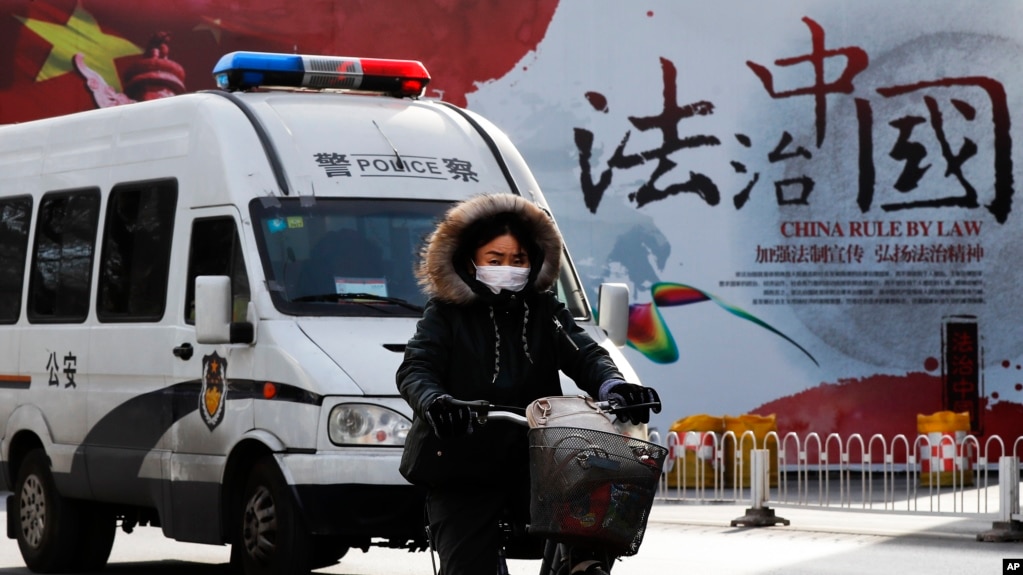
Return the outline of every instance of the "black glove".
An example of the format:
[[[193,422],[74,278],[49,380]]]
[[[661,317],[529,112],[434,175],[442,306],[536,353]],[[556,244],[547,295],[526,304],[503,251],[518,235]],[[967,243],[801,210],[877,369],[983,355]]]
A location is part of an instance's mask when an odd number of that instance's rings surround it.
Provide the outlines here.
[[[431,402],[426,411],[426,416],[436,436],[441,439],[447,439],[472,433],[472,416],[469,408],[465,406],[459,406],[452,404],[450,395],[441,395]]]
[[[652,388],[623,382],[612,386],[605,392],[605,400],[611,401],[620,407],[626,408],[615,410],[615,414],[626,423],[640,424],[649,422],[651,409],[655,414],[661,411],[660,399],[656,391]]]

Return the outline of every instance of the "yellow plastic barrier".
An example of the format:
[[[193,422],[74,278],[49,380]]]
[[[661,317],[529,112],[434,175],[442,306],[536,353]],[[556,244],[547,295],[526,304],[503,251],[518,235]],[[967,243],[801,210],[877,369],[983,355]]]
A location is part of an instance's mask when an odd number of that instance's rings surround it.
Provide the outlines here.
[[[753,449],[769,449],[769,486],[776,487],[778,483],[778,443],[774,435],[767,441],[768,433],[777,431],[775,414],[764,416],[752,414],[736,416],[724,416],[724,430],[733,432],[735,437],[726,437],[724,441],[725,469],[725,478],[727,487],[736,487],[739,479],[736,461],[736,450],[741,448],[741,478],[743,487],[748,489],[751,485],[750,473],[752,465],[751,454]],[[751,438],[747,432],[753,433]]]
[[[678,438],[672,470],[667,473],[668,487],[713,487],[715,474],[714,437],[719,441],[724,430],[723,418],[702,414],[697,414],[680,419],[671,426],[670,431],[676,433]]]
[[[964,439],[970,431],[970,420],[968,412],[941,411],[929,415],[917,414],[918,434],[927,437],[927,441],[917,441],[920,452],[920,485],[925,486],[972,486],[974,481],[971,463],[972,457],[970,446],[964,446]]]

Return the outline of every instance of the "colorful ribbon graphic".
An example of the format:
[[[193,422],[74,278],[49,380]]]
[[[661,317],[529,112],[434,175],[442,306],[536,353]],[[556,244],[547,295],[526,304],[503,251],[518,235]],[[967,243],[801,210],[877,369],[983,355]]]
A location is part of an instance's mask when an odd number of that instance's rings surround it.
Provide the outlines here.
[[[795,346],[819,366],[817,360],[805,349],[792,339],[780,331],[744,310],[727,304],[715,296],[691,286],[683,284],[660,282],[651,287],[652,303],[630,305],[628,336],[628,344],[648,358],[657,363],[672,363],[678,359],[678,348],[662,317],[659,307],[681,306],[706,301],[712,301],[731,314],[756,324],[778,335]]]

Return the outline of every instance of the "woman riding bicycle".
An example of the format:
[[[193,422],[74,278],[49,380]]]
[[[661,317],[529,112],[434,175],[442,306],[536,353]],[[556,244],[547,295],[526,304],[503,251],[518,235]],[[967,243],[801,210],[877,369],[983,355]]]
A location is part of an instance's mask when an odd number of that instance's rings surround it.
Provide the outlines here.
[[[480,195],[450,209],[422,249],[416,278],[430,298],[396,375],[398,389],[415,415],[400,469],[409,482],[427,487],[427,514],[432,544],[439,554],[444,575],[477,575],[494,572],[502,539],[498,521],[509,514],[523,524],[528,522],[529,494],[529,461],[526,434],[514,424],[498,421],[475,427],[468,407],[451,405],[448,399],[485,400],[495,404],[523,407],[539,397],[563,395],[558,371],[564,372],[581,389],[600,400],[613,399],[626,406],[658,402],[655,390],[626,382],[609,355],[576,324],[568,308],[550,291],[559,275],[563,248],[561,235],[547,213],[524,198],[510,194]],[[576,554],[574,572],[601,573],[609,560],[597,549]],[[629,423],[649,422],[649,406],[618,414]]]

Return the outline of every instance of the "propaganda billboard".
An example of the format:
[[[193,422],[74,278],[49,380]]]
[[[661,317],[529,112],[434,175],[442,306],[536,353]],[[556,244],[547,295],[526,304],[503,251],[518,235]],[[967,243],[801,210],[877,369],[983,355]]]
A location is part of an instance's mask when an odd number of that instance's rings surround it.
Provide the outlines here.
[[[534,0],[513,2],[314,0],[296,4],[279,0],[0,0],[0,124],[214,88],[211,71],[219,56],[235,50],[419,59],[433,75],[425,96],[469,107],[496,122],[523,152],[553,208],[592,300],[601,281],[625,282],[632,291],[628,357],[645,383],[659,389],[666,406],[653,423],[665,431],[674,420],[692,414],[775,414],[780,432],[915,436],[917,415],[946,410],[969,413],[975,433],[1016,438],[1023,428],[1023,306],[1016,305],[1021,283],[1016,114],[1023,110],[1021,3],[1010,0],[760,1],[724,0],[715,3]]]

